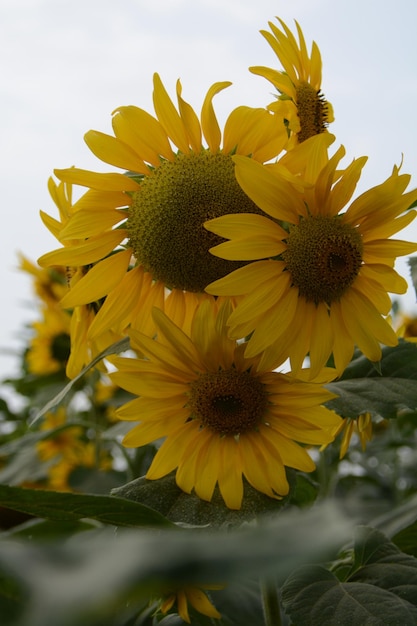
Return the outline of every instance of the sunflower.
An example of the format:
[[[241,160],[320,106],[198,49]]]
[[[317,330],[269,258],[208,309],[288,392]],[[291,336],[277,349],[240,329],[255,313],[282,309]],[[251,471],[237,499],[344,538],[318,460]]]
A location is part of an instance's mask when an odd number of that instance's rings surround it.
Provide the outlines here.
[[[98,448],[95,441],[88,440],[85,435],[85,429],[78,425],[69,423],[66,409],[61,406],[54,412],[47,413],[40,428],[45,433],[45,437],[35,445],[39,459],[45,464],[46,474],[46,487],[58,491],[72,491],[70,480],[71,474],[78,468],[98,468],[104,471],[112,469],[112,459],[108,451],[102,447]]]
[[[221,616],[208,597],[206,592],[209,590],[217,590],[222,589],[225,585],[215,585],[193,586],[189,585],[181,588],[170,589],[162,600],[159,609],[164,616],[176,605],[179,616],[187,623],[191,623],[188,606],[189,603],[198,613],[220,620]]]
[[[71,319],[69,314],[65,311],[55,306],[43,309],[42,315],[42,319],[32,323],[32,329],[36,332],[31,339],[25,357],[27,363],[28,371],[32,374],[43,376],[57,372],[64,371],[69,357],[70,349],[70,325]]]
[[[43,303],[49,307],[57,306],[66,293],[68,288],[65,268],[41,268],[33,263],[26,257],[22,254],[19,254],[19,269],[25,272],[31,277],[34,291],[36,295]]]
[[[206,223],[208,229],[231,240],[210,250],[213,254],[230,259],[242,259],[255,261],[210,285],[207,289],[210,294],[240,297],[239,301],[229,320],[231,336],[235,339],[251,335],[246,352],[248,358],[262,352],[261,367],[277,366],[289,357],[294,374],[300,370],[306,356],[310,357],[312,376],[316,375],[332,355],[337,371],[341,372],[351,360],[355,344],[372,362],[381,359],[381,343],[390,346],[397,345],[397,337],[386,317],[392,307],[388,292],[405,293],[408,284],[393,268],[396,257],[417,250],[417,244],[390,239],[391,235],[408,225],[417,213],[413,210],[405,212],[417,198],[417,190],[405,193],[410,177],[395,167],[387,180],[359,196],[342,212],[354,192],[366,159],[355,159],[343,172],[336,169],[345,152],[342,146],[320,171],[310,173],[313,183],[299,193],[283,176],[280,169],[262,165],[240,156],[235,157],[237,178],[243,189],[264,211],[264,215],[224,216]],[[301,159],[311,153],[308,144],[322,141],[319,135],[298,146],[283,158]]]
[[[117,410],[118,417],[123,420],[140,421],[123,439],[125,447],[140,447],[161,438],[166,438],[155,456],[146,476],[150,480],[161,478],[176,469],[176,480],[179,487],[189,494],[193,489],[200,499],[210,501],[217,482],[227,508],[240,509],[243,495],[243,476],[257,490],[272,498],[279,498],[289,493],[285,466],[308,472],[315,470],[314,463],[303,445],[318,445],[333,440],[330,431],[339,424],[340,417],[320,405],[332,396],[322,385],[299,381],[284,374],[259,368],[259,358],[248,359],[243,355],[245,346],[228,338],[226,322],[231,310],[230,302],[219,303],[213,299],[203,301],[196,310],[190,335],[184,332],[162,311],[155,308],[153,315],[158,334],[154,339],[134,330],[130,331],[131,347],[142,354],[144,358],[111,357],[117,371],[109,375],[118,386],[139,396]]]
[[[70,348],[67,356],[66,373],[69,378],[75,377],[86,364],[90,362],[92,358],[119,339],[121,336],[109,331],[102,333],[91,340],[87,336],[89,328],[93,322],[99,305],[95,298],[96,290],[92,290],[90,302],[70,307],[70,319],[66,312],[66,317],[70,320],[67,331],[70,338]],[[59,220],[52,217],[41,211],[41,219],[50,232],[65,245],[77,245],[80,240],[67,241],[62,238],[62,233],[72,216],[90,201],[87,193],[76,202],[72,202],[72,184],[61,182],[57,184],[51,177],[48,181],[48,190],[59,212]],[[62,282],[62,276],[65,275],[65,294],[61,292],[64,285],[60,284],[60,291],[53,289],[53,295],[60,293],[60,310],[64,309],[62,303],[81,278],[89,271],[89,267],[82,264],[75,256],[71,264],[58,265],[48,271],[55,281],[56,275]],[[32,271],[36,278],[39,284],[39,275]],[[45,288],[39,291],[44,298]],[[27,264],[22,267],[28,271]],[[56,300],[52,303],[56,306]]]
[[[340,426],[335,432],[335,438],[341,433],[343,434],[340,450],[340,454],[339,458],[343,459],[349,447],[353,434],[356,433],[360,442],[362,451],[365,451],[367,443],[372,440],[372,420],[371,415],[368,411],[355,418],[345,418]]]
[[[324,97],[321,90],[322,74],[322,63],[320,51],[317,45],[314,41],[309,55],[303,33],[298,23],[296,25],[299,41],[295,37],[283,21],[277,17],[282,27],[282,31],[273,23],[269,22],[271,32],[263,30],[261,32],[272,48],[282,65],[283,71],[261,66],[250,67],[250,71],[264,77],[271,82],[280,93],[278,100],[269,105],[269,109],[277,113],[290,131],[291,137],[289,148],[315,135],[326,131],[328,124],[334,121],[333,109],[331,105]]]
[[[225,124],[223,138],[212,104],[212,97],[231,83],[216,83],[208,91],[203,104],[200,121],[193,109],[181,96],[181,83],[177,82],[177,109],[168,95],[159,77],[155,73],[153,94],[156,117],[135,106],[121,106],[113,114],[114,137],[93,130],[85,135],[86,144],[101,161],[123,169],[124,173],[98,173],[72,168],[55,172],[62,181],[89,187],[83,201],[59,236],[65,247],[45,255],[39,261],[41,265],[81,265],[91,267],[62,301],[64,307],[73,307],[106,297],[104,302],[89,330],[89,336],[93,337],[110,327],[122,333],[129,325],[146,333],[153,331],[146,326],[151,318],[148,313],[153,306],[164,307],[165,287],[171,290],[166,307],[179,323],[190,318],[197,303],[205,296],[204,289],[209,283],[243,264],[213,257],[207,250],[222,240],[204,229],[203,223],[209,218],[230,213],[261,212],[239,187],[234,175],[233,154],[250,155],[255,160],[263,162],[273,157],[282,150],[287,140],[285,132],[277,132],[274,115],[263,109],[252,109],[242,106],[232,111]],[[203,145],[202,135],[208,146]]]

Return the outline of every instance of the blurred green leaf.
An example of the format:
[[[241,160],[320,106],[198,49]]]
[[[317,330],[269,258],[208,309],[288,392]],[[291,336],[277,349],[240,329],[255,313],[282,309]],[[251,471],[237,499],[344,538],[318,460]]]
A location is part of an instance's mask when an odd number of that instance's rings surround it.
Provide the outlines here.
[[[120,526],[131,526],[135,527],[144,526],[166,527],[173,525],[159,513],[144,505],[114,496],[76,494],[20,488],[0,485],[0,505],[38,517],[53,520],[78,520],[84,518],[94,519],[100,522]]]
[[[417,558],[417,521],[412,524],[393,536],[392,539],[393,543],[403,552],[411,555]]]
[[[345,582],[340,582],[333,573],[320,566],[314,565],[302,567],[288,578],[282,590],[282,596],[284,608],[293,622],[305,626],[335,626],[354,626],[358,624],[384,624],[384,626],[414,626],[417,621],[417,560],[403,553],[378,530],[366,527],[359,527],[355,540],[353,570]]]
[[[351,527],[351,522],[344,517],[337,508],[328,503],[309,511],[287,511],[273,519],[260,520],[256,526],[246,525],[238,530],[187,530],[182,532],[172,529],[115,529],[105,527],[95,530],[78,533],[67,540],[49,544],[7,539],[0,542],[0,567],[9,577],[27,586],[28,592],[25,597],[25,613],[22,623],[13,626],[112,626],[125,624],[119,619],[128,606],[130,612],[141,604],[144,609],[144,600],[158,594],[165,584],[226,584],[243,582],[261,575],[275,575],[281,581],[297,566],[309,559],[327,559],[344,540]],[[248,606],[252,600],[247,596]]]

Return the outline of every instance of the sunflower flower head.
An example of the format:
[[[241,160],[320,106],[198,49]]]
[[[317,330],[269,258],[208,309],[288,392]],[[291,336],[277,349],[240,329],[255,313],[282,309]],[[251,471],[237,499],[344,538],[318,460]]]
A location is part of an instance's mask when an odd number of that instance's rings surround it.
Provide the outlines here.
[[[152,338],[134,330],[130,331],[131,347],[144,356],[138,359],[111,357],[116,369],[110,376],[116,384],[139,397],[118,409],[118,417],[123,420],[139,421],[122,441],[126,447],[138,447],[165,437],[146,475],[147,479],[159,479],[175,470],[177,485],[188,494],[194,489],[197,496],[210,502],[217,483],[227,508],[240,509],[243,496],[243,475],[253,488],[278,500],[289,493],[285,467],[311,472],[315,466],[304,445],[320,445],[333,439],[330,433],[339,424],[340,418],[321,405],[332,396],[321,385],[300,381],[284,374],[259,368],[259,357],[250,360],[244,356],[245,345],[228,338],[226,322],[231,310],[230,302],[205,299],[196,310],[190,334],[183,332],[163,311],[155,309],[153,313],[158,337]]]
[[[371,413],[366,412],[355,418],[345,418],[335,432],[335,437],[342,433],[343,433],[340,449],[339,459],[343,459],[347,452],[353,435],[356,434],[360,442],[362,451],[365,451],[367,443],[371,441],[373,434]]]
[[[309,355],[312,376],[316,376],[332,355],[338,373],[342,372],[350,361],[355,345],[373,362],[381,359],[381,344],[395,346],[398,340],[388,318],[391,307],[390,293],[405,293],[408,284],[393,268],[396,257],[416,251],[417,244],[389,238],[414,220],[416,212],[408,209],[417,198],[417,190],[405,193],[411,177],[395,167],[387,181],[361,194],[345,208],[354,192],[366,159],[356,159],[344,170],[337,169],[344,152],[343,146],[325,164],[309,173],[311,184],[298,192],[282,174],[282,164],[310,158],[311,145],[322,141],[321,134],[299,145],[272,166],[256,163],[242,157],[235,157],[237,178],[243,189],[266,213],[262,216],[224,216],[207,223],[205,227],[230,240],[211,250],[213,254],[233,259],[253,259],[251,263],[210,285],[206,292],[220,296],[239,296],[239,301],[229,320],[231,336],[235,338],[250,337],[245,355],[251,357],[262,352],[261,367],[278,365],[289,357],[295,375]]]
[[[91,172],[74,168],[56,171],[57,176],[68,184],[75,183],[89,188],[60,235],[64,248],[44,255],[39,261],[41,265],[82,265],[90,269],[77,282],[62,302],[65,307],[91,303],[92,299],[105,298],[88,335],[92,337],[111,327],[122,333],[128,325],[146,332],[151,332],[150,315],[144,314],[144,306],[164,306],[166,287],[171,291],[171,313],[179,319],[189,314],[204,295],[204,289],[211,282],[246,264],[214,257],[208,250],[222,241],[217,235],[206,230],[203,225],[206,220],[230,213],[261,213],[256,205],[244,192],[235,179],[233,154],[249,155],[260,162],[271,159],[282,150],[286,141],[286,132],[277,133],[274,115],[263,109],[237,108],[229,115],[222,133],[213,108],[213,96],[231,84],[226,82],[216,83],[209,89],[204,101],[200,118],[183,98],[181,84],[177,83],[177,106],[170,98],[159,76],[155,73],[153,93],[155,116],[135,106],[122,106],[115,111],[112,119],[114,136],[91,130],[84,136],[90,149],[101,160],[126,171],[107,174]]]
[[[298,41],[286,24],[278,17],[282,30],[273,23],[269,23],[270,31],[262,30],[261,33],[270,45],[281,63],[283,70],[278,70],[259,66],[251,67],[249,71],[264,77],[271,82],[280,94],[277,100],[268,107],[279,115],[287,127],[291,137],[290,147],[302,142],[315,135],[326,131],[329,123],[333,122],[334,118],[332,106],[325,98],[321,90],[322,74],[322,63],[320,51],[316,43],[312,43],[311,51],[309,54],[303,33],[298,23],[296,22]]]
[[[65,370],[66,365],[70,354],[70,315],[65,311],[55,306],[43,309],[41,319],[32,323],[32,327],[34,334],[30,341],[28,349],[25,357],[27,363],[28,371],[33,374],[42,376]]]
[[[187,623],[191,623],[188,604],[197,612],[208,617],[216,619],[221,619],[221,615],[212,603],[207,594],[208,590],[218,590],[223,588],[223,585],[216,585],[192,586],[188,585],[180,588],[173,588],[167,591],[161,600],[159,608],[160,613],[166,615],[174,607],[177,611],[180,617]]]

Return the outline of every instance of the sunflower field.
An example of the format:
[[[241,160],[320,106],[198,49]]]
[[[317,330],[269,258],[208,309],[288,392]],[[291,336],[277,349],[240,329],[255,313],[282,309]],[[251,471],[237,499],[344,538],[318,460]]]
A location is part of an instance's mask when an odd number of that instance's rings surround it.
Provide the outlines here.
[[[417,243],[396,236],[416,218],[417,192],[401,163],[393,165],[391,176],[360,194],[356,190],[368,157],[347,158],[350,148],[332,133],[333,108],[322,90],[322,59],[317,43],[308,43],[298,22],[292,27],[276,17],[261,33],[276,56],[276,67],[250,67],[251,73],[268,81],[274,93],[263,109],[237,105],[220,127],[213,100],[230,82],[213,83],[197,111],[185,98],[180,80],[172,97],[157,73],[153,74],[153,113],[134,105],[121,106],[112,113],[112,136],[93,129],[84,138],[95,158],[115,169],[107,173],[74,167],[55,170],[48,183],[52,206],[41,212],[39,225],[55,237],[58,247],[35,260],[19,255],[19,269],[31,277],[37,320],[23,330],[19,376],[3,379],[0,406],[0,616],[2,626],[342,626],[412,626],[417,624],[417,316],[404,311],[400,295],[417,288]],[[410,274],[404,277],[395,268],[397,258],[406,256]]]

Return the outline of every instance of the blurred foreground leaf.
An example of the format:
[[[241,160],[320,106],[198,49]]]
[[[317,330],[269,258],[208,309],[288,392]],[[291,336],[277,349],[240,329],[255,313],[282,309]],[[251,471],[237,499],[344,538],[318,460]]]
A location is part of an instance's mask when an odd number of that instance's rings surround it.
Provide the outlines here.
[[[281,582],[297,566],[313,559],[326,559],[333,555],[351,531],[351,524],[336,507],[328,503],[309,511],[285,511],[274,519],[261,520],[255,528],[249,525],[233,531],[193,530],[117,529],[105,528],[79,533],[67,540],[49,544],[12,540],[8,537],[0,543],[0,568],[14,585],[29,589],[25,595],[21,621],[12,626],[121,626],[129,622],[123,618],[126,611],[143,611],[145,599],[161,592],[161,585],[172,583],[177,585],[211,583],[228,584],[233,581],[243,581],[265,575],[275,575]]]

